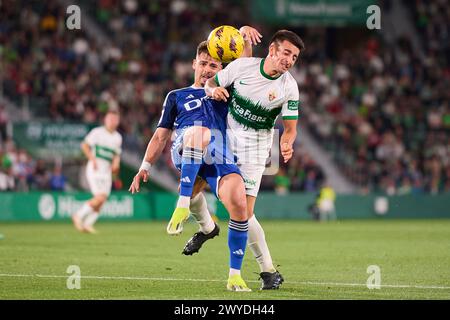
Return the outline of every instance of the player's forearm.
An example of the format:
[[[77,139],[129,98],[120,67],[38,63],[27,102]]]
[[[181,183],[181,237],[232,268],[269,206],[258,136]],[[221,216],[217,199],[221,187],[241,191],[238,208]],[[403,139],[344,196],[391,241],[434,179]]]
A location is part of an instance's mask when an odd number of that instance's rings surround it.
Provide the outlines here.
[[[212,78],[208,79],[206,83],[205,84],[205,92],[207,96],[212,97],[212,93],[214,89],[218,87],[216,82],[213,76]]]
[[[81,145],[81,149],[83,153],[88,160],[94,160],[94,155],[92,154],[90,146],[86,143],[84,141]]]
[[[119,173],[120,167],[120,156],[115,156],[113,159],[111,169],[112,167],[112,173],[113,175],[117,175]]]
[[[241,57],[252,57],[252,44],[250,40],[245,40],[244,45],[244,49],[242,55],[241,53]]]
[[[148,162],[153,165],[160,157],[166,145],[167,141],[170,136],[169,132],[165,132],[163,133],[159,132],[163,129],[159,128],[157,130],[148,144],[144,158],[144,161]],[[169,129],[164,129],[167,130]]]
[[[280,145],[282,145],[285,143],[287,143],[289,145],[293,145],[295,141],[297,136],[297,132],[296,127],[292,128],[285,128],[285,129],[280,139]]]

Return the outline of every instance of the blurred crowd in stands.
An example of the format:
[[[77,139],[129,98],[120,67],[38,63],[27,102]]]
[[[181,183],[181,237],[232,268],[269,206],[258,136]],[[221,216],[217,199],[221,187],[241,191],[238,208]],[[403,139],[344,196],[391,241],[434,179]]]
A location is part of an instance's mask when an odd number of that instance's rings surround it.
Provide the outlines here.
[[[120,130],[124,137],[124,148],[142,154],[159,121],[163,99],[169,90],[190,85],[193,77],[192,64],[196,44],[205,39],[212,27],[223,24],[241,26],[248,23],[249,9],[239,1],[226,1],[226,11],[222,0],[200,0],[152,1],[118,0],[80,1],[89,16],[109,39],[108,43],[99,43],[99,38],[90,38],[85,29],[67,31],[65,24],[66,10],[53,0],[36,2],[4,0],[0,12],[0,40],[3,80],[3,93],[19,105],[29,104],[34,117],[48,117],[55,120],[72,120],[90,123],[98,122],[109,107],[120,107],[122,118]],[[327,55],[326,36],[309,32],[305,37],[306,50],[301,61],[291,72],[299,84],[301,95],[300,140],[302,127],[308,127],[316,140],[331,153],[342,172],[364,192],[381,191],[389,194],[430,193],[450,191],[450,125],[448,49],[449,42],[449,11],[439,7],[446,1],[417,1],[409,7],[424,46],[425,58],[418,57],[407,38],[399,39],[397,48],[387,47],[377,35],[370,38],[357,50],[340,50],[336,56]],[[262,189],[284,193],[295,190],[316,193],[324,180],[324,174],[312,158],[301,147],[296,149],[293,160],[283,165],[277,176],[268,176],[263,179]],[[15,172],[16,189],[24,178],[27,166],[18,160],[20,151],[12,151],[3,143],[1,157],[19,165],[2,166],[1,173]],[[160,163],[171,166],[168,147]],[[268,39],[273,31],[256,25]],[[262,50],[256,53],[261,56],[266,52]]]
[[[423,58],[413,48],[408,38],[399,38],[396,46],[386,46],[377,38],[372,38],[356,50],[343,50],[336,59],[332,60],[323,55],[325,44],[322,37],[316,42],[310,41],[304,57],[305,65],[296,75],[302,94],[303,112],[307,121],[302,122],[311,130],[317,140],[333,154],[342,171],[365,192],[380,191],[390,194],[410,194],[450,192],[450,92],[449,45],[450,41],[449,14],[444,1],[429,2],[417,1],[417,27],[425,44]]]

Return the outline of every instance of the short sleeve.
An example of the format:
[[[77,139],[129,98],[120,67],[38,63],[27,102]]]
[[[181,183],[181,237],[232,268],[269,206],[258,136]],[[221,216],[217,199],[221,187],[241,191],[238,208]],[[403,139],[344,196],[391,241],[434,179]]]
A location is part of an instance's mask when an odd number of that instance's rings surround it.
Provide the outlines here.
[[[93,146],[96,144],[96,134],[97,130],[95,128],[93,129],[92,129],[84,139],[84,142],[88,144],[88,145],[92,147]]]
[[[281,110],[283,120],[297,120],[298,118],[299,106],[299,94],[297,82],[293,81],[289,85],[286,99],[282,106],[282,112]]]
[[[169,129],[173,129],[174,125],[177,115],[176,96],[175,92],[171,91],[173,92],[169,92],[165,99],[163,106],[163,110],[160,119],[158,123],[158,127],[166,128]]]
[[[115,152],[117,153],[115,154],[120,156],[122,152],[122,137],[118,132],[118,140],[117,138],[118,143],[116,147],[116,148]]]
[[[242,58],[238,59],[237,59],[232,62],[228,64],[226,68],[218,72],[214,78],[217,85],[226,88],[233,84],[233,83],[237,78],[239,74],[239,70]]]

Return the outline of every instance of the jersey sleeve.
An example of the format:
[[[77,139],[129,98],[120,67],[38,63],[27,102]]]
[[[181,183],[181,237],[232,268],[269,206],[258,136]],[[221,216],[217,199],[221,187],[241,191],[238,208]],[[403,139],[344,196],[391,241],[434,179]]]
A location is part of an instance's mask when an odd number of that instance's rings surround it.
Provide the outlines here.
[[[87,135],[84,139],[84,142],[88,144],[91,147],[95,145],[96,143],[96,135],[97,130],[96,129],[92,129]]]
[[[120,156],[122,152],[122,140],[123,140],[121,135],[119,133],[118,136],[116,149],[115,151],[116,155]]]
[[[217,85],[226,88],[233,84],[233,83],[237,78],[238,76],[242,58],[235,60],[228,64],[226,68],[218,72],[215,76],[215,81]]]
[[[159,121],[157,127],[160,127],[169,129],[173,129],[175,121],[177,116],[176,95],[174,92],[169,92],[165,99],[163,106],[163,110]]]
[[[285,101],[282,106],[282,112],[281,110],[283,120],[297,120],[298,118],[299,106],[299,95],[298,86],[296,82],[297,81],[291,81],[289,86],[288,87],[287,97]]]

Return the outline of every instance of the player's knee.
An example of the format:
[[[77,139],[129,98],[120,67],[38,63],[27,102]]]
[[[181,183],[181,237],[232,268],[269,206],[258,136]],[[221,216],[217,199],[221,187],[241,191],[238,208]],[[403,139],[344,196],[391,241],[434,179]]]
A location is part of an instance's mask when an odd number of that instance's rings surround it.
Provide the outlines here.
[[[241,221],[247,220],[248,219],[246,201],[245,195],[235,194],[234,195],[231,199],[230,203],[232,207],[235,214],[239,216]]]
[[[97,202],[99,206],[101,206],[105,203],[107,199],[107,195],[103,194],[98,194],[100,195],[96,195],[96,197],[95,197]]]
[[[184,133],[184,134],[183,138],[185,147],[189,147],[201,149],[203,150],[209,143],[211,139],[211,133],[209,129],[205,127],[198,126],[194,126],[190,128]]]

